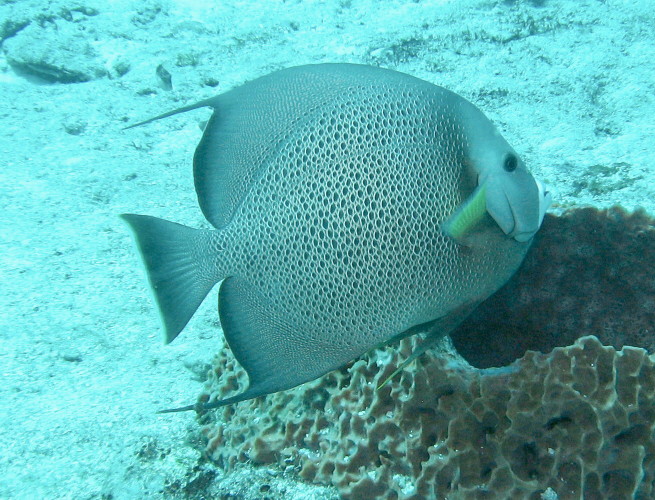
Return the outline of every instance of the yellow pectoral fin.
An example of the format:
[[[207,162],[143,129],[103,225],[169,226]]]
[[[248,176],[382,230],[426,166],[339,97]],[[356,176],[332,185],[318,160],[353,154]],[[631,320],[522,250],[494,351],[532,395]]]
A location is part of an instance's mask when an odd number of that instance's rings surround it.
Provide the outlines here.
[[[480,221],[486,212],[486,184],[482,184],[477,187],[469,197],[443,224],[443,229],[445,233],[460,243],[465,234]]]

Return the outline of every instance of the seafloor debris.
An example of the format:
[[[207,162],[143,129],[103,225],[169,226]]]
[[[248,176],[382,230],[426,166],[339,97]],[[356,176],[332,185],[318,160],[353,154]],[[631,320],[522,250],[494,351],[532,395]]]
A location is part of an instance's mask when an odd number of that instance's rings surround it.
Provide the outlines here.
[[[547,492],[557,494],[559,499],[598,498],[652,498],[655,492],[655,358],[642,348],[626,347],[635,341],[652,340],[642,329],[652,326],[653,276],[653,221],[644,214],[584,209],[548,219],[523,273],[494,299],[507,322],[500,315],[485,328],[482,319],[492,311],[481,311],[463,328],[467,335],[456,340],[473,352],[492,351],[481,364],[488,365],[495,359],[510,359],[507,367],[482,370],[473,367],[456,352],[448,338],[434,351],[426,354],[381,390],[375,389],[415,347],[415,337],[373,352],[345,368],[297,388],[201,415],[209,457],[227,469],[240,461],[294,468],[304,480],[335,485],[344,498],[540,498]],[[202,399],[220,398],[241,388],[246,378],[234,375],[234,362],[227,350],[218,354]],[[498,351],[517,347],[550,350],[546,353],[514,351],[506,358],[492,357]],[[594,333],[605,342],[626,346],[621,351],[604,345],[595,337],[576,338],[575,333]],[[505,343],[488,340],[504,334]],[[534,344],[521,339],[545,337]]]
[[[36,77],[48,83],[76,83],[89,81],[106,76],[107,71],[100,56],[88,39],[88,33],[83,27],[76,24],[59,20],[58,24],[50,26],[40,26],[34,23],[20,30],[13,36],[3,42],[3,49],[8,62],[15,69],[25,76]]]

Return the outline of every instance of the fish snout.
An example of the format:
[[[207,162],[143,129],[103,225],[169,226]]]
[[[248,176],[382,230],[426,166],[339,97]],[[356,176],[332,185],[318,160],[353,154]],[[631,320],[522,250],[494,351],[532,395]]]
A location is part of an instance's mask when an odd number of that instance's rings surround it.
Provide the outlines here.
[[[528,172],[524,170],[520,175],[516,175],[511,178],[490,176],[487,180],[487,194],[486,207],[489,214],[495,221],[507,236],[514,238],[517,242],[528,242],[539,230],[546,212],[552,202],[552,196],[543,183],[537,180]]]

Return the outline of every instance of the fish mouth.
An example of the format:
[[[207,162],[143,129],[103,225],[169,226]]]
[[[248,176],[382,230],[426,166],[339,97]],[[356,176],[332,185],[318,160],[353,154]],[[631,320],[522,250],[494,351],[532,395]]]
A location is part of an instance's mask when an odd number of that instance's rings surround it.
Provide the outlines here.
[[[538,218],[535,230],[519,232],[512,234],[511,232],[509,235],[519,242],[527,242],[533,237],[541,226],[546,213],[552,202],[552,194],[548,191],[546,186],[541,182],[539,180],[535,179],[538,191]]]
[[[547,210],[552,202],[552,197],[545,185],[536,179],[526,170],[514,172],[507,176],[491,175],[479,181],[487,186],[486,207],[487,211],[506,235],[521,243],[529,242],[540,228]]]

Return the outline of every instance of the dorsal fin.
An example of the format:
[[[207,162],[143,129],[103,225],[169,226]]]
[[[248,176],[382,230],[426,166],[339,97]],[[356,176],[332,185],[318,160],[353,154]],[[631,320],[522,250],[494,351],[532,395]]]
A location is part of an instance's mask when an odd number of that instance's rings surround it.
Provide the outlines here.
[[[255,180],[279,154],[280,149],[290,140],[296,139],[303,121],[308,120],[326,105],[337,100],[353,85],[371,86],[371,75],[379,79],[382,74],[388,87],[405,83],[408,77],[392,71],[356,64],[318,64],[287,68],[259,78],[212,98],[174,110],[127,127],[131,128],[180,113],[206,106],[212,107],[214,112],[205,129],[194,156],[194,181],[200,207],[208,221],[215,227],[221,229],[228,224]],[[417,79],[421,85],[429,85]]]
[[[181,107],[156,116],[134,124],[127,126],[122,129],[125,130],[137,127],[165,118],[178,114],[197,109],[203,107],[213,107],[213,103],[216,99],[216,96],[208,99],[203,100],[196,103]]]
[[[255,180],[259,178],[271,163],[280,159],[280,151],[292,141],[298,140],[301,134],[308,132],[303,124],[316,121],[314,116],[331,103],[339,100],[353,86],[370,87],[372,75],[377,78],[384,76],[386,84],[391,88],[397,84],[405,83],[406,76],[376,68],[350,64],[320,64],[288,68],[254,80],[217,97],[210,105],[216,110],[208,124],[194,157],[194,178],[200,206],[206,218],[217,228],[222,228],[229,223]],[[303,157],[300,153],[292,152],[297,159]]]
[[[237,208],[250,190],[253,183],[278,156],[281,148],[298,133],[300,123],[308,119],[320,108],[337,97],[344,85],[343,79],[319,65],[285,69],[254,80],[217,97],[212,104],[215,110],[205,129],[202,139],[194,154],[194,179],[199,202],[204,215],[212,225],[220,229],[230,222]]]

